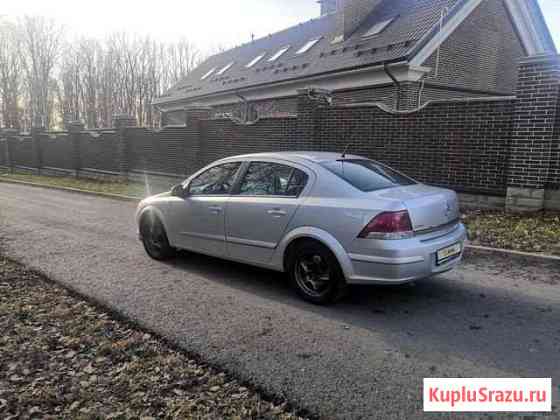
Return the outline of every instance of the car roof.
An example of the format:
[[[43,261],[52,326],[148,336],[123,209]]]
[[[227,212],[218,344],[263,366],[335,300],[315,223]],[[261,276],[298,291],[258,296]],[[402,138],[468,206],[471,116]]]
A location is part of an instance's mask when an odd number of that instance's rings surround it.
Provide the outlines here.
[[[274,159],[281,159],[296,162],[301,162],[305,161],[317,163],[336,160],[342,158],[342,150],[340,153],[328,152],[295,151],[293,152],[273,152],[249,154],[229,157],[227,160],[243,159],[243,160]],[[367,159],[363,157],[355,155],[346,154],[345,159]]]

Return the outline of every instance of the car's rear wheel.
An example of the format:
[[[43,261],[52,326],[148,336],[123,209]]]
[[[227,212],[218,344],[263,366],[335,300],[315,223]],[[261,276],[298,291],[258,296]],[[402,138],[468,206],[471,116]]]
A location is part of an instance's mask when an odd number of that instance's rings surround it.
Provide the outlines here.
[[[141,229],[142,241],[147,254],[152,258],[159,261],[166,260],[175,256],[176,250],[170,246],[164,226],[157,216],[152,214],[148,214],[143,217],[140,228]]]
[[[342,271],[336,258],[330,250],[318,242],[312,241],[306,241],[297,246],[292,255],[289,267],[292,283],[298,293],[303,299],[316,304],[326,304],[334,302],[343,295],[346,289],[346,285]]]

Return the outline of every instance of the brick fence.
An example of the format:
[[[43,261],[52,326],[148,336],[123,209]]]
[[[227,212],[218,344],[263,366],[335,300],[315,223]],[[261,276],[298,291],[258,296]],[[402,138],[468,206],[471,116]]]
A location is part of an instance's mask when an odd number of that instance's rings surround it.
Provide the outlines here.
[[[479,206],[505,206],[514,210],[530,210],[560,207],[560,58],[556,56],[535,56],[522,61],[519,66],[519,79],[516,97],[507,97],[434,101],[415,111],[395,112],[378,103],[330,105],[305,90],[298,92],[296,114],[290,116],[263,118],[252,124],[243,125],[226,118],[211,118],[211,109],[196,106],[188,108],[185,125],[155,130],[137,127],[134,120],[126,116],[116,117],[113,129],[85,130],[81,123],[71,123],[66,132],[49,132],[36,128],[29,135],[3,129],[0,136],[0,166],[11,169],[93,176],[149,177],[168,180],[169,185],[215,160],[227,156],[265,151],[308,150],[342,152],[348,145],[350,153],[363,155],[386,163],[425,183],[457,189],[464,203]]]

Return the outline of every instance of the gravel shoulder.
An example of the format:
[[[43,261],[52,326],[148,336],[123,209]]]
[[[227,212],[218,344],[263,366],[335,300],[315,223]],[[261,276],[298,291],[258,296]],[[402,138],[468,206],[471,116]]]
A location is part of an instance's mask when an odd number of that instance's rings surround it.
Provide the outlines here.
[[[40,275],[0,256],[0,345],[0,417],[5,419],[46,418],[89,419],[98,418],[117,419],[184,418],[209,419],[267,419],[296,420],[301,418],[288,411],[286,401],[270,402],[229,376],[170,347],[155,336],[139,329],[45,279]]]

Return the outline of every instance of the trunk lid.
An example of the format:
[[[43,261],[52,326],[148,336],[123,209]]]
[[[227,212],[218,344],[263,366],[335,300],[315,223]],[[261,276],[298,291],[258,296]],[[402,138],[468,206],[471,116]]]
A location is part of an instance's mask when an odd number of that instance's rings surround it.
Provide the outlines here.
[[[413,228],[415,232],[422,231],[428,231],[438,227],[447,225],[455,221],[460,219],[460,213],[457,195],[454,191],[437,187],[433,187],[421,184],[406,186],[388,189],[375,192],[375,196],[381,199],[401,201],[409,212]]]

